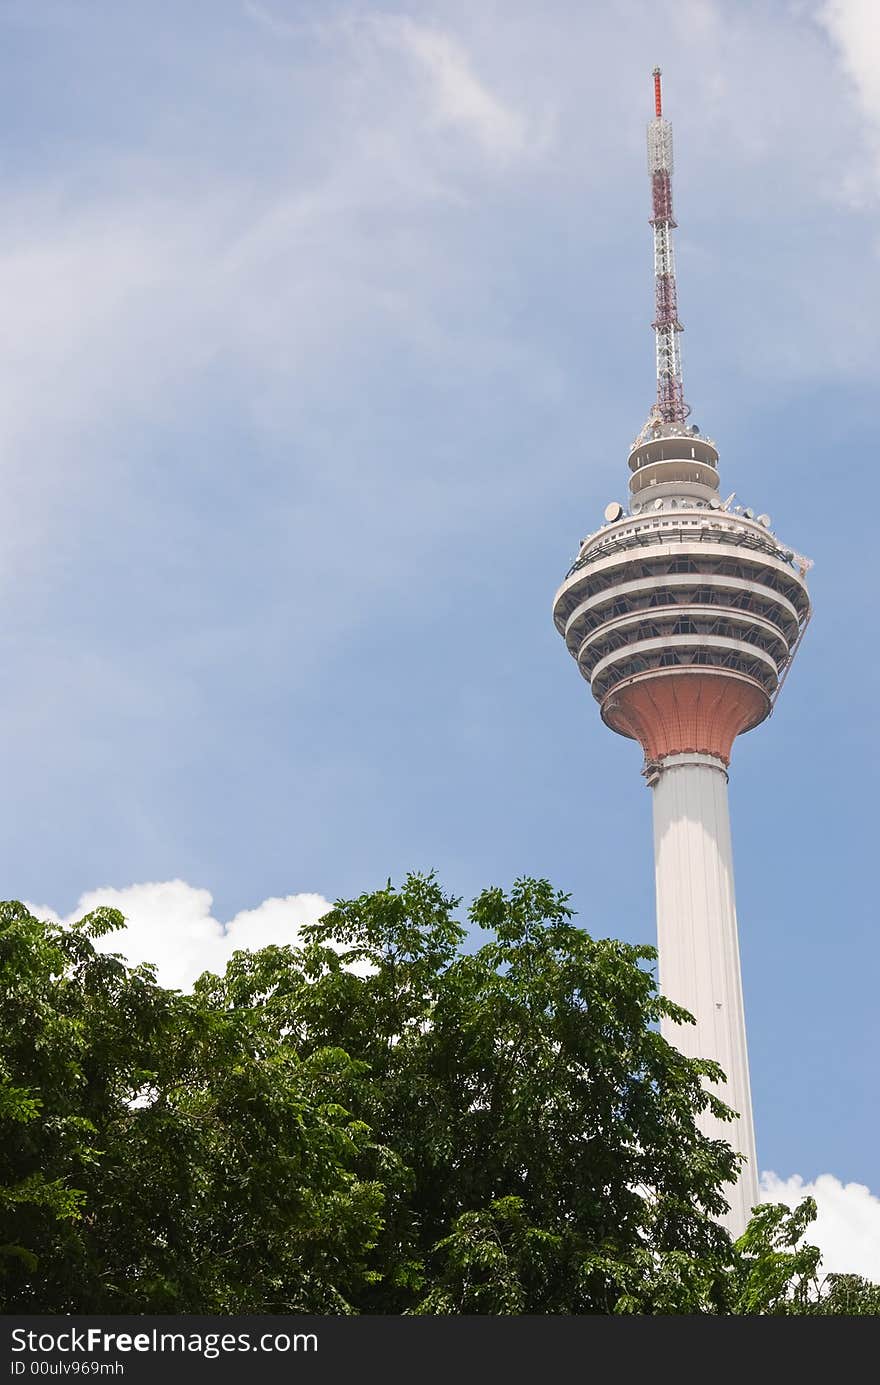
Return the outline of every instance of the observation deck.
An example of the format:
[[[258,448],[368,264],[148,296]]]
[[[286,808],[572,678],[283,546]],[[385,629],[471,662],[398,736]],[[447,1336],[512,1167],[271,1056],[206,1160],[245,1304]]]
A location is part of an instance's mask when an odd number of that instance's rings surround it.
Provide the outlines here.
[[[554,622],[600,706],[602,718],[616,732],[642,742],[648,764],[685,751],[711,754],[729,764],[733,738],[767,718],[811,611],[804,574],[807,564],[770,533],[768,517],[730,511],[718,497],[718,454],[714,444],[691,428],[660,426],[636,443],[629,455],[631,509],[586,538],[553,603]]]

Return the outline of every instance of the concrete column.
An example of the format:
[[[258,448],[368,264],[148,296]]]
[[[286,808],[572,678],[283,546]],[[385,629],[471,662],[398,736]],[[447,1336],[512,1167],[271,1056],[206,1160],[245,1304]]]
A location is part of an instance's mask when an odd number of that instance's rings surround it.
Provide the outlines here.
[[[707,754],[685,753],[667,756],[653,788],[653,804],[660,988],[663,994],[689,1011],[696,1018],[696,1025],[676,1025],[664,1020],[662,1035],[686,1056],[715,1058],[726,1074],[726,1083],[713,1089],[738,1115],[736,1120],[724,1123],[705,1113],[699,1124],[706,1136],[725,1141],[749,1160],[736,1184],[726,1190],[731,1210],[723,1220],[731,1235],[740,1236],[758,1199],[757,1171],[736,916],[726,769],[721,760]]]

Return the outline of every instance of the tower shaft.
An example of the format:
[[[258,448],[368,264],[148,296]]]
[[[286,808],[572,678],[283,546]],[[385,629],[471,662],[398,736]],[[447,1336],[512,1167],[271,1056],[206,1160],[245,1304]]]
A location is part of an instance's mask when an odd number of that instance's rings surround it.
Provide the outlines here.
[[[697,1121],[706,1137],[728,1142],[747,1159],[736,1184],[725,1189],[730,1209],[723,1221],[733,1237],[740,1235],[758,1198],[757,1170],[740,968],[726,771],[723,762],[714,756],[690,753],[668,756],[653,787],[656,898],[660,989],[669,999],[689,1010],[697,1023],[681,1026],[665,1018],[660,1024],[664,1038],[690,1058],[712,1057],[723,1069],[727,1081],[710,1089],[738,1114],[734,1122],[723,1122],[706,1110]]]

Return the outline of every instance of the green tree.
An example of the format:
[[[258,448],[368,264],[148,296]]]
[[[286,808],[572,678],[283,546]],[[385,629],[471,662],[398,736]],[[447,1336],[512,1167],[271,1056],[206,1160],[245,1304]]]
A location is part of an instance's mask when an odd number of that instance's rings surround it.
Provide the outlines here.
[[[3,1087],[0,1175],[5,1308],[48,1312],[210,1312],[289,1311],[344,1312],[370,1272],[366,1264],[381,1224],[382,1188],[356,1174],[371,1137],[337,1099],[352,1084],[354,1065],[348,1055],[324,1048],[300,1059],[294,1047],[272,1035],[259,1007],[220,1011],[157,985],[151,967],[128,968],[119,958],[96,951],[92,939],[124,923],[117,911],[99,910],[70,930],[37,921],[19,904],[0,905],[0,1075]],[[386,1179],[393,1176],[397,1161],[388,1153]]]
[[[222,977],[204,974],[189,996],[161,988],[150,967],[131,968],[94,948],[96,934],[120,926],[120,915],[103,909],[69,930],[34,920],[21,905],[0,905],[0,1204],[6,1308],[52,1311],[408,1313],[685,1313],[877,1312],[877,1289],[851,1278],[818,1283],[818,1252],[801,1242],[815,1208],[761,1208],[735,1247],[715,1220],[737,1161],[728,1145],[702,1136],[695,1119],[706,1106],[725,1112],[704,1087],[718,1067],[682,1057],[656,1030],[661,1016],[687,1017],[658,994],[650,969],[655,951],[591,937],[573,923],[567,899],[542,881],[520,880],[509,893],[488,889],[470,907],[477,947],[434,877],[416,876],[338,905],[307,932],[302,945],[235,953]]]
[[[700,1257],[720,1254],[728,1240],[712,1218],[723,1207],[722,1188],[736,1167],[729,1146],[708,1141],[696,1128],[694,1114],[711,1102],[701,1079],[718,1075],[714,1065],[687,1061],[650,1026],[665,1013],[681,1013],[659,996],[644,963],[653,960],[654,950],[594,939],[574,924],[567,900],[545,882],[519,881],[510,894],[488,890],[470,908],[470,922],[490,937],[475,953],[462,953],[465,930],[453,920],[457,901],[444,895],[434,879],[410,878],[399,892],[389,887],[339,906],[309,931],[314,981],[308,989],[309,1014],[299,1010],[298,1042],[306,1049],[332,1041],[366,1064],[371,1076],[357,1113],[395,1149],[412,1173],[411,1195],[389,1206],[382,1245],[389,1262],[413,1267],[412,1298],[383,1276],[365,1306],[383,1312],[419,1306],[431,1311],[577,1312],[608,1311],[614,1286],[598,1267],[585,1276],[585,1258],[599,1246],[615,1259],[644,1242],[659,1251],[678,1248]],[[503,1218],[523,1251],[518,1276],[507,1275],[495,1307],[472,1261],[467,1284],[443,1295],[457,1247],[448,1239],[460,1216]],[[327,944],[345,949],[344,960],[371,968],[366,978],[355,978]]]
[[[880,1315],[880,1285],[872,1283],[859,1276],[843,1274],[829,1274],[826,1278],[817,1301],[807,1306],[803,1311],[823,1315],[843,1315],[847,1316]]]

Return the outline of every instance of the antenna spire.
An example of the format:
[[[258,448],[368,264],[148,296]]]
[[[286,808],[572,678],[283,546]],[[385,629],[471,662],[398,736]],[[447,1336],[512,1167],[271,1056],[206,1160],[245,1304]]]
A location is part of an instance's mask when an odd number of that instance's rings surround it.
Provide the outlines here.
[[[655,115],[658,119],[662,117],[661,68],[655,67],[653,71],[655,102]]]
[[[676,227],[672,207],[671,177],[673,168],[672,128],[662,113],[661,69],[653,69],[655,117],[647,126],[648,164],[652,188],[652,225],[654,243],[655,300],[656,315],[653,323],[656,345],[657,399],[652,413],[666,424],[683,424],[689,412],[684,397],[679,336],[683,329],[678,317],[672,231]]]

